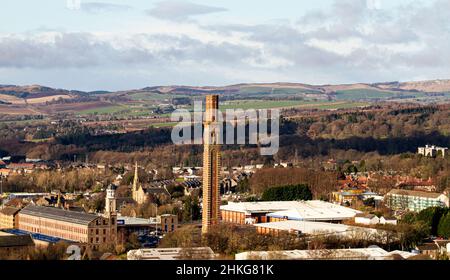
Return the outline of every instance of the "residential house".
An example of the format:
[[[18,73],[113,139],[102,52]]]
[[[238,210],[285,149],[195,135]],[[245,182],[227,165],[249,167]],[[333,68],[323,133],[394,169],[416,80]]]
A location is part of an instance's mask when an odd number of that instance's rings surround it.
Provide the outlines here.
[[[394,217],[381,217],[380,220],[380,224],[386,225],[385,224],[397,225],[398,222],[396,218]]]
[[[379,224],[380,223],[380,219],[376,216],[372,214],[357,214],[354,220],[356,224],[373,225]]]

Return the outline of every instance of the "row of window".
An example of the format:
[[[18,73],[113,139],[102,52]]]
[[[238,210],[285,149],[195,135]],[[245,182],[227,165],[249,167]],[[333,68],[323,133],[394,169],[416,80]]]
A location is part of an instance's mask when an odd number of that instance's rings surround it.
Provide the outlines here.
[[[72,232],[63,232],[46,228],[39,228],[27,225],[25,225],[21,224],[20,229],[25,231],[43,234],[69,240],[84,242],[88,240],[82,235],[76,234]]]
[[[64,224],[65,223],[60,223],[43,219],[41,219],[41,220],[24,216],[20,216],[20,218],[19,222],[23,224],[24,223],[25,223],[41,227],[55,229],[63,231],[68,231],[77,233],[82,234],[87,234],[87,227],[83,227]]]
[[[95,229],[95,235],[99,235],[100,233],[100,229]],[[106,229],[103,229],[103,235],[106,235],[107,231]],[[90,229],[90,232],[93,236],[94,232],[94,229]]]
[[[100,243],[100,238],[98,237],[95,238],[95,243],[98,243],[96,244]],[[94,243],[94,239],[92,236],[90,239],[90,243],[94,244],[92,243]],[[107,241],[106,237],[103,237],[102,241],[104,242],[102,243],[106,243],[106,239]]]

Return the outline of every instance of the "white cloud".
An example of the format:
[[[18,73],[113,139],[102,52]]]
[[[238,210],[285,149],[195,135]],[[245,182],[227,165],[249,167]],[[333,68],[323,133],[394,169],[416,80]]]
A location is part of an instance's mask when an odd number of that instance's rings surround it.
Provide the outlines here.
[[[109,3],[105,2],[81,2],[80,5],[80,9],[83,11],[90,13],[94,13],[94,14],[102,12],[109,12],[126,11],[132,9],[132,7],[128,5],[118,4]]]
[[[156,3],[154,7],[146,11],[148,15],[158,18],[167,20],[180,21],[184,21],[189,19],[194,16],[203,15],[214,13],[228,11],[224,8],[197,4],[189,2],[177,1],[169,0]]]
[[[313,83],[372,82],[413,79],[417,77],[438,78],[450,77],[450,49],[450,1],[439,0],[427,5],[419,4],[391,9],[369,9],[365,0],[336,0],[335,4],[328,9],[312,11],[295,22],[285,21],[271,21],[259,24],[243,24],[238,22],[215,24],[199,23],[190,19],[194,16],[221,11],[225,9],[183,2],[160,2],[150,12],[154,17],[145,17],[146,23],[138,22],[127,25],[122,29],[108,32],[77,33],[58,31],[38,31],[34,34],[0,34],[0,70],[23,68],[49,71],[69,68],[91,72],[99,67],[106,69],[109,76],[116,77],[125,72],[131,76],[136,75],[130,82],[150,85],[161,84],[226,84],[240,82],[264,82],[287,81]],[[138,87],[131,83],[130,88]],[[108,78],[101,78],[102,83]]]

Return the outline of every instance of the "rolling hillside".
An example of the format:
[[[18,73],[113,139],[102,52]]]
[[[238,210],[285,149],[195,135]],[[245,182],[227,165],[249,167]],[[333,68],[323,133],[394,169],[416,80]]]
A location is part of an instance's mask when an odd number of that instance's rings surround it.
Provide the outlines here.
[[[218,87],[209,86],[205,87],[189,86],[157,86],[131,90],[114,92],[103,91],[85,92],[73,90],[58,89],[37,85],[26,86],[0,85],[0,114],[20,113],[22,108],[24,114],[31,113],[53,114],[60,112],[92,112],[96,113],[109,112],[107,108],[121,108],[125,112],[135,115],[143,115],[162,104],[170,104],[173,99],[199,99],[208,94],[218,94],[222,96],[222,101],[240,100],[245,101],[264,101],[269,105],[271,101],[282,102],[292,102],[305,105],[311,102],[366,102],[389,101],[422,102],[426,103],[435,102],[448,102],[450,98],[450,80],[432,80],[430,81],[408,82],[393,82],[369,84],[364,83],[333,85],[310,85],[302,83],[249,83]]]

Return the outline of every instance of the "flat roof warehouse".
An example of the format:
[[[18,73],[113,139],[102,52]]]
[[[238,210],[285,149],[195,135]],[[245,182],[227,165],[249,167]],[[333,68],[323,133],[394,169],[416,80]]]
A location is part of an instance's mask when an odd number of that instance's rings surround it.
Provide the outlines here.
[[[356,215],[363,212],[345,207],[322,201],[278,201],[276,202],[247,202],[235,203],[231,202],[227,205],[220,206],[222,211],[227,211],[244,213],[247,215],[268,213],[267,216],[274,218],[286,218],[290,220],[309,221],[340,221],[353,218]]]

